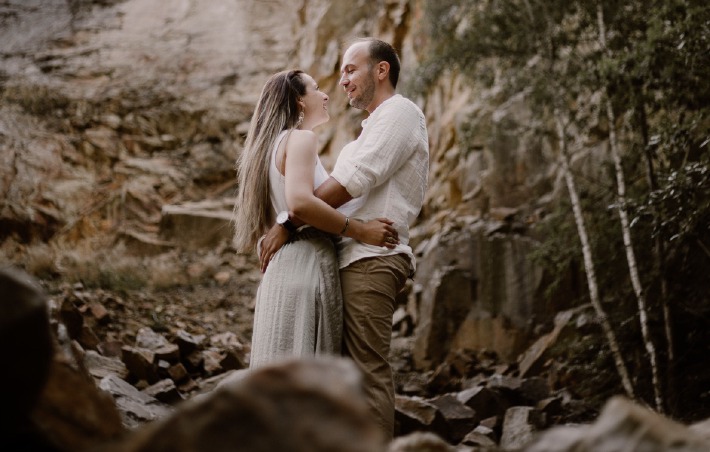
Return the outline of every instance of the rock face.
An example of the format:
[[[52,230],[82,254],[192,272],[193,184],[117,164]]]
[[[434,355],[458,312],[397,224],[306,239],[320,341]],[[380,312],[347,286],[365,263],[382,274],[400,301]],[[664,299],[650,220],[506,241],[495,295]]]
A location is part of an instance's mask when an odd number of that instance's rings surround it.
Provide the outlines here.
[[[436,233],[420,245],[421,255],[418,259],[418,268],[414,279],[420,290],[417,295],[419,321],[415,330],[416,344],[414,351],[415,364],[422,369],[440,363],[451,349],[493,350],[506,360],[514,360],[528,342],[534,324],[547,322],[562,305],[550,306],[541,303],[543,272],[530,261],[529,255],[535,246],[535,241],[523,235],[499,232],[510,227],[502,222],[498,224],[477,220],[463,224],[459,230]]]
[[[422,370],[438,366],[453,350],[485,348],[512,362],[522,350],[537,322],[547,322],[565,303],[542,303],[543,274],[527,258],[536,245],[527,228],[558,191],[554,153],[531,134],[533,118],[525,107],[524,94],[502,100],[497,86],[475,90],[450,73],[425,94],[411,89],[418,65],[427,53],[423,0],[381,0],[374,2],[337,0],[277,1],[224,0],[219,2],[177,0],[168,9],[148,0],[30,1],[0,5],[0,199],[0,255],[54,274],[63,274],[62,251],[124,249],[131,255],[171,259],[168,250],[227,249],[235,181],[234,165],[256,100],[267,76],[281,69],[299,67],[312,74],[329,97],[330,122],[319,129],[320,153],[326,167],[331,167],[343,145],[355,137],[365,114],[348,106],[338,82],[340,57],[345,39],[369,34],[391,41],[400,51],[403,67],[399,89],[421,106],[427,118],[431,153],[430,182],[422,215],[412,236],[420,265],[401,329],[416,327],[415,365]],[[243,365],[238,358],[204,350],[179,363],[127,349],[126,358],[150,385],[180,380],[192,365],[206,371]],[[31,262],[26,249],[39,242],[50,242],[54,253],[42,263]],[[90,350],[99,346],[80,323],[70,336]],[[169,399],[171,390],[165,383],[156,394]]]

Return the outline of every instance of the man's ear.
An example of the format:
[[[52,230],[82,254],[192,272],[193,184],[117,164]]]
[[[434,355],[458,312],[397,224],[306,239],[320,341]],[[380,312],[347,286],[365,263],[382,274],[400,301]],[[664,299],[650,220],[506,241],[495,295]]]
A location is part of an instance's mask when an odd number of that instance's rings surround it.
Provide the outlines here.
[[[387,61],[382,61],[377,64],[376,71],[376,75],[378,79],[378,80],[382,81],[388,78],[389,71],[390,69],[390,65]]]

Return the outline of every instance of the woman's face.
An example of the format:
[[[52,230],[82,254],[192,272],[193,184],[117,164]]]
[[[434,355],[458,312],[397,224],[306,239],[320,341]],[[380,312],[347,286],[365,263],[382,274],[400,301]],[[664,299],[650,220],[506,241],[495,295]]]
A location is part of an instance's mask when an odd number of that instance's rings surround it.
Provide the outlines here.
[[[306,93],[301,98],[304,108],[304,120],[301,128],[306,128],[311,129],[328,121],[329,117],[327,106],[329,98],[328,95],[321,91],[315,81],[310,75],[304,73],[300,75],[306,87]]]

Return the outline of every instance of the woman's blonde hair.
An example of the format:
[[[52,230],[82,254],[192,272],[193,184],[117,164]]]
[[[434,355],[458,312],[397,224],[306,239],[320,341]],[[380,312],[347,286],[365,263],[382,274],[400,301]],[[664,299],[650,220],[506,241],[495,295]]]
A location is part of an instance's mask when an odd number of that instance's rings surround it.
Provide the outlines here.
[[[296,128],[299,116],[298,100],[306,94],[306,86],[301,76],[303,72],[299,70],[291,70],[277,73],[271,76],[265,84],[254,112],[243,150],[237,160],[238,193],[233,215],[235,228],[234,245],[241,252],[251,251],[260,237],[272,223],[274,214],[269,191],[269,168],[271,153],[277,137],[283,130]]]

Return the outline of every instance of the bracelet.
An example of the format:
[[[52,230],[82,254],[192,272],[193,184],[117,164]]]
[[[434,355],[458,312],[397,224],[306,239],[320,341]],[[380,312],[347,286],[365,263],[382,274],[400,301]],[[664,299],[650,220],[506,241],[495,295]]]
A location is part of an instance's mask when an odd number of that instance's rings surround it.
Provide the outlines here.
[[[345,220],[345,224],[344,228],[340,231],[339,235],[343,235],[347,229],[349,225],[349,217],[346,216]]]

